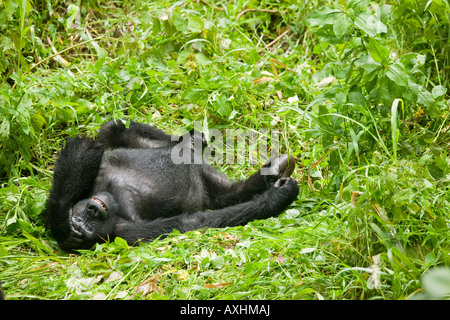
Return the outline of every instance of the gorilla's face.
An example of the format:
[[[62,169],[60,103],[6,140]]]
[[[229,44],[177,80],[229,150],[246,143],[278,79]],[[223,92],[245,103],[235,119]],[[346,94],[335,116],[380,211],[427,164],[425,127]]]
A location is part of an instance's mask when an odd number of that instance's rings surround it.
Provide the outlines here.
[[[117,204],[112,195],[106,192],[102,192],[96,194],[90,198],[80,201],[72,208],[71,221],[73,228],[88,238],[95,238],[107,236],[113,232],[116,221]]]

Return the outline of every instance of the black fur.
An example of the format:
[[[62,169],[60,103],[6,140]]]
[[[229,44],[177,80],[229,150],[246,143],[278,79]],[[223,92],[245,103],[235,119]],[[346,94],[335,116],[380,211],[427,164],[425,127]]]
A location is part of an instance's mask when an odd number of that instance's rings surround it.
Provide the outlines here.
[[[69,215],[69,210],[80,200],[88,197],[92,192],[95,182],[102,160],[104,149],[97,143],[94,140],[82,137],[77,137],[68,141],[60,153],[54,169],[53,184],[46,207],[46,223],[51,229],[54,238],[64,247],[64,242],[73,231],[71,225]]]
[[[255,219],[262,219],[281,214],[296,198],[299,190],[296,182],[289,177],[295,166],[293,157],[285,155],[268,162],[265,166],[271,168],[273,174],[265,176],[259,171],[243,182],[232,182],[207,163],[195,164],[175,164],[171,159],[173,147],[178,143],[162,131],[150,126],[132,122],[128,130],[121,121],[111,121],[102,126],[97,140],[80,137],[69,140],[61,151],[54,170],[53,185],[46,208],[46,222],[54,237],[63,249],[90,248],[94,243],[120,236],[131,245],[141,240],[151,240],[176,229],[183,232],[201,228],[215,228],[242,225]]]

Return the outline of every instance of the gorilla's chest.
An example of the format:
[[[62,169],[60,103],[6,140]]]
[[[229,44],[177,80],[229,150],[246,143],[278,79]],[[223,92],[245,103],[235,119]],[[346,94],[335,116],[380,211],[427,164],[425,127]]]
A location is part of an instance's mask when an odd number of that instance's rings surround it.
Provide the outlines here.
[[[162,216],[175,215],[185,212],[194,212],[204,209],[204,192],[200,174],[201,169],[191,165],[176,165],[171,160],[169,150],[161,149],[119,149],[105,154],[96,182],[96,192],[106,191],[115,196],[121,206],[121,210],[130,218],[137,217],[154,218]]]

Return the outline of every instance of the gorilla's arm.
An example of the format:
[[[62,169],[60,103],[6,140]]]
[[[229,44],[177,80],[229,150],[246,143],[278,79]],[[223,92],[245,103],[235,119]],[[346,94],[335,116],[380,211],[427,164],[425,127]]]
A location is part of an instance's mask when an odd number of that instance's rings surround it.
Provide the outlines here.
[[[151,240],[156,238],[161,235],[168,234],[175,230],[182,232],[205,228],[221,228],[225,227],[243,225],[256,219],[263,219],[279,215],[295,200],[298,194],[298,187],[296,182],[290,178],[282,178],[275,182],[274,186],[254,199],[249,201],[213,211],[198,212],[193,214],[184,214],[168,218],[162,218],[151,221],[122,222],[117,225],[115,229],[115,235],[124,239],[131,245],[141,240]]]
[[[100,167],[104,151],[102,147],[92,139],[81,137],[77,137],[67,141],[66,145],[61,151],[58,159],[55,165],[53,179],[53,185],[46,205],[45,214],[46,225],[51,231],[53,236],[59,243],[72,242],[72,238],[75,242],[79,242],[70,221],[70,209],[79,201],[87,197],[92,190]]]
[[[119,120],[112,120],[102,125],[98,136],[99,142],[107,148],[113,149],[120,148],[138,148],[136,149],[144,148],[148,148],[150,149],[172,146],[176,143],[171,141],[171,136],[161,130],[151,126],[131,121],[129,128],[127,128],[123,122]]]

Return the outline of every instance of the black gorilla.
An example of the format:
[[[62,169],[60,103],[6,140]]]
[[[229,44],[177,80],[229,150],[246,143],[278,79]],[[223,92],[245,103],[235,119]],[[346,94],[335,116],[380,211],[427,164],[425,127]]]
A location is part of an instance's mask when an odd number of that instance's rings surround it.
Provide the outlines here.
[[[293,157],[285,155],[268,162],[264,167],[270,168],[271,175],[262,175],[260,170],[245,181],[233,183],[208,164],[175,164],[171,159],[171,152],[178,142],[172,141],[171,136],[156,128],[132,121],[128,129],[121,121],[109,121],[102,126],[97,141],[82,136],[68,140],[60,154],[54,169],[53,185],[46,207],[46,224],[61,247],[66,250],[91,247],[94,243],[112,239],[118,235],[132,245],[140,240],[150,240],[177,229],[181,232],[203,228],[216,228],[243,225],[250,221],[280,215],[298,196],[298,186],[290,176],[295,166]]]

